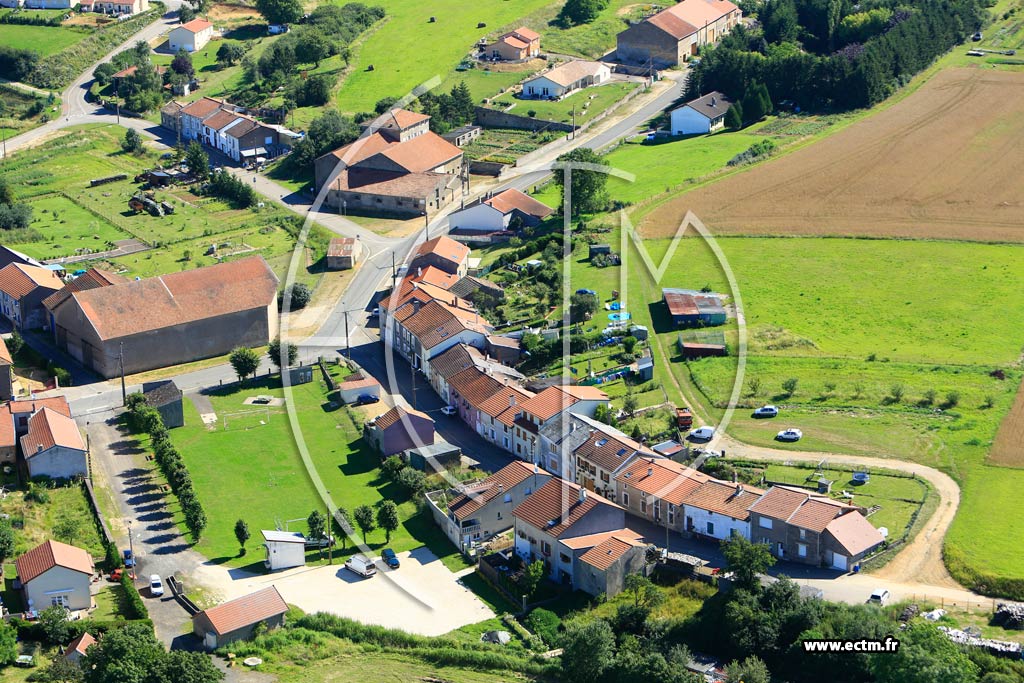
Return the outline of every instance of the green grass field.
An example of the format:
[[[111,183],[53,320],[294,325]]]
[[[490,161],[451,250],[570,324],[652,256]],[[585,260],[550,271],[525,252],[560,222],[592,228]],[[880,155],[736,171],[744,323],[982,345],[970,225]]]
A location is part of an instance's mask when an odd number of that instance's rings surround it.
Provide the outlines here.
[[[45,118],[55,113],[51,111],[47,112],[46,97],[29,93],[10,85],[0,83],[0,128],[7,139],[42,124]],[[55,101],[50,107],[56,107],[59,113],[59,102]]]
[[[385,22],[358,49],[351,74],[346,78],[337,95],[337,106],[344,112],[372,111],[376,101],[386,96],[401,96],[434,77],[445,80],[456,65],[469,53],[476,41],[504,27],[514,28],[519,18],[549,4],[552,0],[520,0],[514,3],[503,0],[481,0],[470,6],[436,0],[425,2],[414,0],[383,0],[377,3],[385,8],[387,15]],[[410,49],[396,50],[396,45],[407,45]],[[477,28],[477,23],[485,23],[487,27]],[[431,16],[437,18],[434,23],[428,22]]]
[[[242,567],[261,560],[252,542],[249,556],[239,557],[233,526],[238,517],[246,520],[256,539],[259,529],[273,529],[278,521],[306,518],[313,509],[324,509],[304,468],[283,408],[272,410],[268,420],[265,413],[230,418],[230,414],[253,410],[241,402],[247,397],[259,394],[283,396],[278,378],[249,382],[242,390],[233,386],[210,397],[217,414],[229,416],[226,430],[221,421],[212,432],[203,425],[192,403],[186,402],[186,426],[172,431],[172,436],[188,466],[210,523],[197,549],[212,560]],[[371,548],[391,547],[400,552],[427,544],[453,567],[463,567],[455,549],[426,513],[418,513],[416,503],[398,486],[381,478],[378,466],[379,457],[368,449],[361,438],[361,427],[347,409],[332,407],[325,398],[325,386],[317,374],[317,381],[292,388],[303,436],[317,470],[336,503],[350,511],[363,504],[374,505],[387,498],[398,502],[403,523],[386,545],[383,531],[371,532],[367,541]],[[291,527],[305,530],[304,521]]]
[[[490,71],[479,67],[464,71],[452,71],[444,80],[438,88],[438,92],[450,92],[451,88],[461,82],[465,82],[475,102],[479,104],[486,98],[492,98],[498,93],[518,83],[531,75],[533,71],[518,71],[510,72]]]
[[[564,29],[555,21],[563,3],[556,3],[543,8],[526,17],[522,23],[540,33],[542,51],[580,56],[594,59],[602,57],[615,48],[617,34],[628,26],[626,19],[639,18],[639,14],[652,6],[644,3],[636,3],[631,0],[612,0],[599,14],[593,22]]]
[[[92,32],[86,29],[76,29],[61,27],[4,24],[2,29],[4,45],[15,48],[34,50],[44,57],[58,52],[86,38]]]
[[[132,236],[113,225],[105,219],[96,215],[62,195],[54,194],[38,198],[30,202],[33,212],[32,228],[44,237],[44,241],[10,245],[31,256],[41,259],[57,257],[77,253],[82,250],[101,251],[110,248],[111,243]]]
[[[528,115],[528,111],[535,111],[535,118],[567,123],[572,123],[572,110],[576,109],[576,125],[582,125],[605,111],[640,85],[634,83],[613,82],[611,83],[578,91],[559,101],[535,100],[523,100],[506,97],[501,100],[513,100],[516,106],[510,112],[519,115]]]
[[[86,549],[95,557],[103,558],[104,549],[83,489],[78,484],[44,490],[50,499],[44,503],[24,499],[25,490],[14,490],[0,503],[0,510],[10,516],[15,532],[15,545],[12,557],[18,556],[53,537],[52,530],[57,523],[64,520],[71,520],[76,530],[73,537],[65,540]]]

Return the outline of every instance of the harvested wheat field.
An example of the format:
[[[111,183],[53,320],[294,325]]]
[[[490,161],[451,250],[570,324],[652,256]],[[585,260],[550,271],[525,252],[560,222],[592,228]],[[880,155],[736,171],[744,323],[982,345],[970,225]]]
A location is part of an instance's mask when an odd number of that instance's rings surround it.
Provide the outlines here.
[[[1019,389],[1013,405],[1010,411],[1003,419],[998,430],[989,455],[989,461],[994,464],[1018,467],[1024,467],[1024,382]]]
[[[1024,242],[1024,73],[964,68],[943,70],[903,101],[851,125],[845,130],[792,153],[666,201],[643,218],[640,230],[645,237],[672,236],[687,210],[692,210],[715,234],[830,235],[957,239]]]

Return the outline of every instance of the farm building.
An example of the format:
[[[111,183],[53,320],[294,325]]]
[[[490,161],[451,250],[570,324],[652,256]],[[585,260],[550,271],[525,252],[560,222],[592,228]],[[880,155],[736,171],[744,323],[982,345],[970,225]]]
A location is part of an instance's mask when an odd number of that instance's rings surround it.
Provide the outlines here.
[[[369,443],[385,457],[411,449],[434,443],[434,421],[426,414],[417,410],[396,406],[367,425],[366,431]]]
[[[521,61],[535,57],[540,53],[540,35],[524,26],[499,37],[495,42],[488,45],[483,49],[483,56],[488,59],[506,61]]]
[[[462,147],[476,139],[482,134],[483,127],[475,125],[464,125],[442,134],[442,138],[458,147]]]
[[[706,343],[690,341],[685,340],[681,338],[679,343],[681,352],[684,358],[689,359],[694,359],[708,357],[719,357],[727,355],[727,348],[725,344]]]
[[[275,586],[270,586],[254,593],[234,599],[193,615],[193,633],[201,639],[206,649],[213,650],[236,641],[251,638],[257,624],[264,623],[272,629],[283,625],[289,608]]]
[[[274,530],[260,530],[265,541],[263,545],[265,552],[264,566],[271,571],[286,569],[305,565],[305,538],[302,533]]]
[[[505,296],[505,291],[501,286],[489,280],[474,276],[468,275],[456,281],[448,291],[457,296],[464,299],[469,299],[478,292],[482,292],[490,296],[499,301],[504,300]]]
[[[663,299],[676,326],[720,325],[725,323],[727,318],[726,312],[718,296],[694,290],[666,288],[663,291]]]
[[[526,227],[536,226],[545,218],[553,213],[553,209],[517,189],[511,188],[497,194],[484,198],[478,203],[451,213],[448,219],[449,229],[458,235],[465,234],[491,234],[506,231],[514,232]]]
[[[20,556],[15,563],[18,577],[22,585],[25,601],[27,608],[41,611],[52,606],[61,606],[73,611],[90,609],[93,603],[90,588],[94,566],[91,556],[83,549],[56,541],[49,540]]]
[[[156,410],[161,416],[164,426],[169,429],[184,426],[183,403],[183,393],[172,380],[162,380],[143,384],[142,390],[147,404]]]
[[[73,293],[53,310],[57,346],[87,367],[107,379],[120,374],[122,351],[124,372],[130,374],[225,354],[238,346],[258,347],[267,344],[277,333],[277,277],[260,255],[210,266]]]
[[[671,135],[688,135],[712,133],[723,128],[726,113],[733,103],[731,99],[720,92],[715,91],[686,103],[671,112]]]
[[[631,26],[618,34],[616,54],[617,61],[652,69],[660,69],[679,65],[698,54],[700,47],[714,43],[740,23],[742,13],[737,6],[728,0],[684,0]]]
[[[64,283],[49,269],[14,262],[0,269],[0,314],[12,323],[16,329],[26,329],[45,326],[48,321],[42,301],[63,287]]]
[[[26,461],[30,477],[44,476],[54,479],[69,479],[86,476],[88,472],[86,446],[76,423],[73,419],[48,407],[44,407],[29,416],[27,432],[21,438],[22,453]]]
[[[558,99],[584,88],[600,84],[610,79],[611,75],[610,67],[602,63],[583,60],[574,60],[565,63],[524,82],[522,89],[523,98],[542,99]]]
[[[175,53],[182,49],[188,52],[194,52],[203,48],[213,37],[213,24],[205,19],[196,18],[171,30],[168,36],[169,51]]]
[[[354,268],[356,264],[358,252],[361,251],[359,243],[354,238],[348,237],[343,237],[339,238],[331,238],[327,253],[327,268],[330,270],[341,270]]]

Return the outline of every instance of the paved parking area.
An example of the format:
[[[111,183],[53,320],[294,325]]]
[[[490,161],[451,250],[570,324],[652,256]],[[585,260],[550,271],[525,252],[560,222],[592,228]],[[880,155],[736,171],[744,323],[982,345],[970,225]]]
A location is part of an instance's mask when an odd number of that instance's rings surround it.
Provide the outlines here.
[[[275,585],[286,601],[309,613],[321,611],[370,623],[428,636],[439,635],[469,624],[492,618],[496,615],[470,591],[459,583],[458,577],[448,569],[426,547],[399,554],[401,567],[396,570],[379,569],[375,576],[365,579],[344,568],[343,564],[303,567],[267,575],[257,575],[205,565],[195,576],[202,584],[213,584],[226,600],[250,593],[270,585]]]

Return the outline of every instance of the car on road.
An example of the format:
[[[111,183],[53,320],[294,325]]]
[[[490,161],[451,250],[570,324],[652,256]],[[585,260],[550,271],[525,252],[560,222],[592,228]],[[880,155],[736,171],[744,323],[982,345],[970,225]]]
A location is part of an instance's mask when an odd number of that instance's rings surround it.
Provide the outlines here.
[[[376,574],[377,570],[373,560],[363,555],[354,555],[345,562],[345,568],[365,578],[369,578]]]
[[[381,551],[381,557],[384,563],[391,569],[396,569],[400,567],[400,562],[395,552],[391,548],[387,548]]]
[[[135,559],[133,553],[133,551],[129,549],[125,549],[122,553],[123,559],[123,563],[125,567],[130,568],[135,566]]]
[[[379,397],[371,394],[363,394],[358,396],[355,402],[355,405],[364,405],[373,404],[379,402]]]
[[[690,431],[689,436],[691,439],[700,440],[709,440],[714,437],[715,431],[714,427],[706,426],[700,427]]]
[[[442,407],[441,410],[442,414],[449,416],[453,416],[457,414],[457,409],[453,406],[450,405]]]
[[[156,597],[162,596],[164,592],[162,581],[158,574],[154,574],[150,576],[150,592],[151,596]]]
[[[891,595],[887,589],[879,588],[874,590],[868,599],[867,603],[883,606],[889,602]]]
[[[790,428],[778,432],[776,439],[780,441],[792,442],[799,441],[802,437],[802,430],[794,428]]]
[[[775,417],[779,414],[778,407],[771,405],[766,405],[756,409],[753,413],[753,418],[770,418]]]

